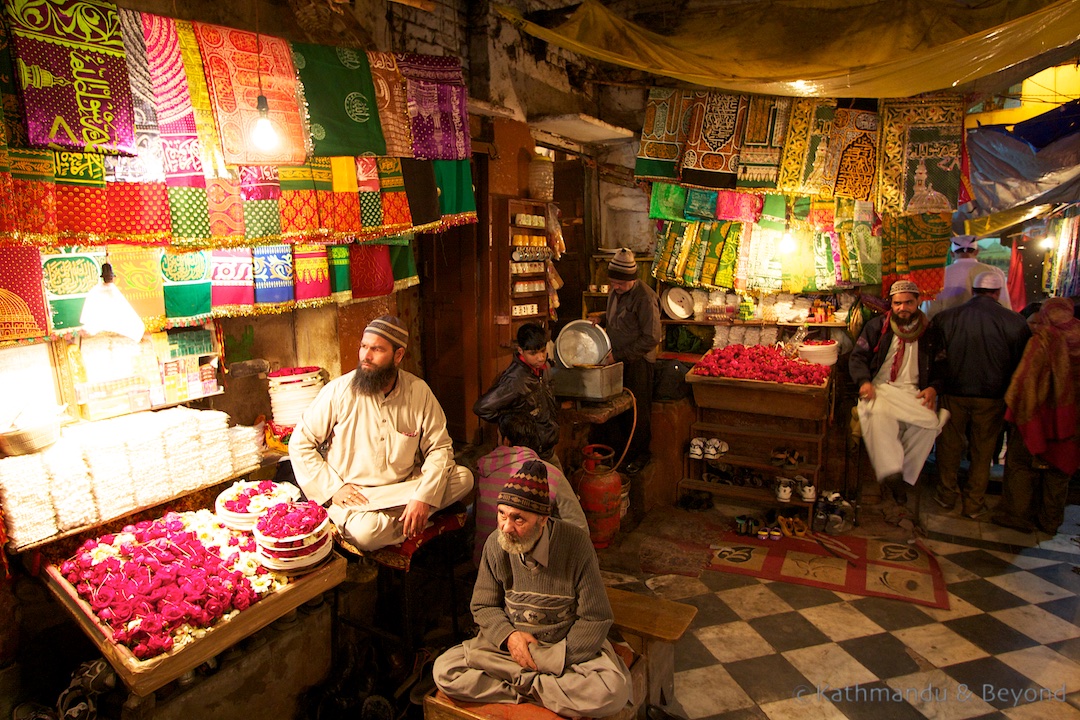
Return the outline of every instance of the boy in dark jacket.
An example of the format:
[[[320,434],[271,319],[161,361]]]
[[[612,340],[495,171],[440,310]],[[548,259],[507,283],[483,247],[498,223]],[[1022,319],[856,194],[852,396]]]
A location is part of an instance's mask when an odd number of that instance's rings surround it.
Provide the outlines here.
[[[548,337],[545,329],[538,324],[526,323],[520,327],[517,333],[517,351],[509,367],[500,374],[489,390],[476,401],[473,412],[484,421],[497,423],[502,414],[509,411],[522,412],[530,416],[534,422],[540,445],[535,449],[540,459],[561,468],[554,450],[559,438],[556,401],[548,376],[547,345]]]

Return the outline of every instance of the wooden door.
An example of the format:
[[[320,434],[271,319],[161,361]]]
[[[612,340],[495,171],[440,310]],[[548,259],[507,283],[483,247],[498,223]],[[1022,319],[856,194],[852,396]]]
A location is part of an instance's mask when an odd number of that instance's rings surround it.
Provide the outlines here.
[[[456,442],[475,442],[479,428],[479,420],[472,412],[472,405],[483,390],[480,386],[480,361],[482,340],[479,321],[482,295],[480,275],[478,271],[481,246],[487,246],[488,213],[483,179],[477,176],[478,167],[482,172],[482,163],[475,163],[473,168],[478,208],[479,223],[456,226],[440,233],[419,235],[420,255],[422,334],[425,379],[440,402],[446,415],[449,433]]]

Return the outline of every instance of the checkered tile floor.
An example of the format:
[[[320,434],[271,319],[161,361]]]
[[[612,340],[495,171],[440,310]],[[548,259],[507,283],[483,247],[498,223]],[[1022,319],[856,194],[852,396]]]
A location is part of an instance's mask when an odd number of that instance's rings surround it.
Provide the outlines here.
[[[951,609],[940,610],[888,599],[866,597],[706,570],[699,577],[631,575],[605,571],[606,583],[687,603],[700,608],[692,627],[676,647],[676,699],[689,720],[807,719],[1008,718],[1015,720],[1080,719],[1080,576],[1071,570],[1080,563],[1080,547],[1070,541],[1080,530],[1080,507],[1071,506],[1057,538],[1016,533],[940,512],[922,518],[930,532],[925,544],[936,553],[948,585]]]

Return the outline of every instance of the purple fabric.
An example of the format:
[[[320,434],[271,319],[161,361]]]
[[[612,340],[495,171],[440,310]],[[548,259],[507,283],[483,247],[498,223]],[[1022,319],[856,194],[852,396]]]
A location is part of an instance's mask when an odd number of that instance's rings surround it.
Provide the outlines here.
[[[240,166],[239,169],[242,201],[276,200],[280,199],[280,192],[279,175],[277,167],[271,166]]]
[[[467,109],[468,91],[464,83],[460,59],[452,57],[409,54],[396,54],[395,58],[400,71],[405,79],[414,155],[418,159],[462,160],[471,157],[471,147]]]
[[[49,0],[47,13],[37,1],[8,0],[6,6],[14,53],[19,69],[19,83],[25,108],[28,137],[31,146],[111,154],[135,154],[133,105],[118,14],[114,5],[98,0]]]

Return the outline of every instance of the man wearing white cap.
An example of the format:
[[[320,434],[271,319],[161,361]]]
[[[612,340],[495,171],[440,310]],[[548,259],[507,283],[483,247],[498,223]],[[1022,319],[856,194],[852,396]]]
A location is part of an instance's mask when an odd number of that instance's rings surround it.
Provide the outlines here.
[[[998,304],[998,298],[1003,292],[1003,283],[999,273],[983,272],[973,279],[973,297],[962,305],[941,312],[931,321],[946,341],[946,375],[941,405],[952,414],[938,440],[936,456],[939,479],[935,499],[942,507],[951,510],[959,496],[963,499],[962,514],[975,519],[986,512],[985,495],[997,440],[1003,430],[1005,409],[1004,396],[1031,333],[1027,323],[1021,315]],[[968,448],[970,460],[967,482],[961,489],[958,476],[965,444]]]
[[[913,281],[902,279],[894,282],[890,289],[890,312],[866,322],[849,358],[849,374],[859,388],[858,414],[864,443],[879,483],[883,485],[884,510],[887,521],[897,523],[909,518],[907,488],[915,484],[948,413],[938,413],[936,399],[942,385],[944,353],[940,335],[918,307],[919,288]],[[888,503],[890,493],[895,503]]]
[[[399,368],[409,339],[409,330],[395,316],[382,316],[370,321],[362,336],[356,369],[328,383],[306,410],[291,436],[289,455],[297,481],[308,499],[327,506],[330,518],[348,541],[361,550],[374,550],[416,536],[425,528],[430,514],[466,496],[474,484],[470,470],[455,464],[444,412],[428,385],[416,376]]]
[[[980,250],[977,237],[973,235],[959,235],[952,238],[951,249],[953,256],[953,263],[946,267],[943,287],[934,300],[925,302],[923,308],[928,317],[932,318],[939,312],[962,304],[971,298],[973,279],[981,273],[988,272],[996,274],[1000,279],[1003,288],[1006,281],[1003,271],[991,265],[976,260]],[[1008,293],[1003,291],[998,299],[999,304],[1006,309],[1012,309]]]

